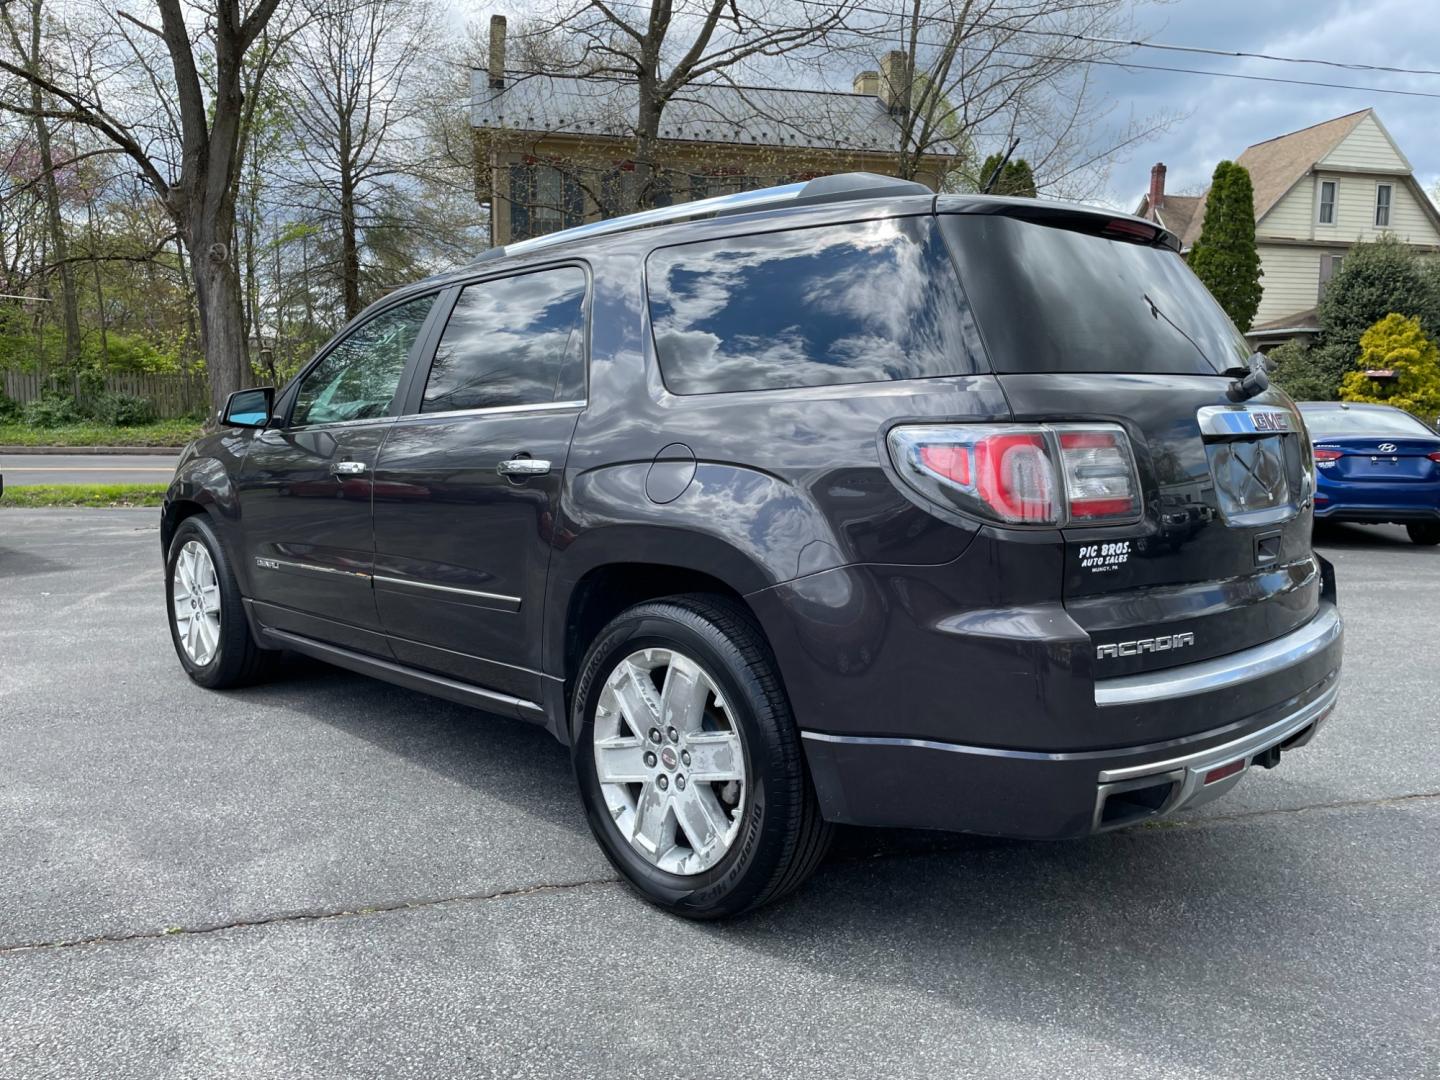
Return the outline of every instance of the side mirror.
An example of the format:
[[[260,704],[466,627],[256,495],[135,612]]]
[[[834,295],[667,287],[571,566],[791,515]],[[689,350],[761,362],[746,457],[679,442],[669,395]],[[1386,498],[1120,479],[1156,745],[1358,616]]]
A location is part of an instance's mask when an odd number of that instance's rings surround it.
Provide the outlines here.
[[[275,392],[273,387],[263,387],[233,392],[228,398],[219,418],[221,425],[242,428],[262,428],[269,422],[273,409]]]

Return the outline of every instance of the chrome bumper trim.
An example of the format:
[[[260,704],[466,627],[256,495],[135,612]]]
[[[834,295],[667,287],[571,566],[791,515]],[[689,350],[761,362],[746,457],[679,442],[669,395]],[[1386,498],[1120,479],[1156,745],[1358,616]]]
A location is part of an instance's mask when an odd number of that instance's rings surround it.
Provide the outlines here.
[[[1099,771],[1098,780],[1103,784],[1161,775],[1182,770],[1198,775],[1209,769],[1244,758],[1248,762],[1257,753],[1283,742],[1323,718],[1335,705],[1338,695],[1338,681],[1297,711],[1266,727],[1235,740],[1176,758]]]
[[[1129,705],[1180,698],[1220,690],[1268,676],[1325,650],[1343,636],[1343,623],[1334,604],[1322,603],[1318,614],[1308,623],[1283,637],[1242,651],[1208,660],[1158,671],[1095,681],[1094,697],[1096,704],[1103,707]]]

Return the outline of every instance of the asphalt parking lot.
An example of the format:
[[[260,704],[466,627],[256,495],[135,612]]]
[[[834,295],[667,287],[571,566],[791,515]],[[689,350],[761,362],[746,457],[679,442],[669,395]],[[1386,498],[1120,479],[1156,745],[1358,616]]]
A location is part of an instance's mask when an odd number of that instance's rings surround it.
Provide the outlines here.
[[[190,685],[173,656],[163,618],[155,511],[0,511],[0,1077],[753,1077],[1440,1077],[1440,549],[1416,549],[1394,528],[1335,527],[1318,538],[1337,568],[1348,637],[1342,704],[1325,731],[1272,772],[1254,771],[1229,798],[1170,823],[1057,846],[914,834],[847,832],[828,865],[792,900],[733,924],[696,926],[658,913],[620,887],[586,830],[563,749],[541,731],[313,664],[294,662],[272,684],[220,695]]]

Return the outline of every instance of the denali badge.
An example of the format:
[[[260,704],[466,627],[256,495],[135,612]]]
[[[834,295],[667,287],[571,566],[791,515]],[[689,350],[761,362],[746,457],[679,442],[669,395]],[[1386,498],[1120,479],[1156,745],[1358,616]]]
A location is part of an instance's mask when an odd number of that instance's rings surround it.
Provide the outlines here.
[[[1098,646],[1096,652],[1097,659],[1135,656],[1140,654],[1161,652],[1193,645],[1195,641],[1194,634],[1189,632],[1170,635],[1160,635],[1155,637]]]

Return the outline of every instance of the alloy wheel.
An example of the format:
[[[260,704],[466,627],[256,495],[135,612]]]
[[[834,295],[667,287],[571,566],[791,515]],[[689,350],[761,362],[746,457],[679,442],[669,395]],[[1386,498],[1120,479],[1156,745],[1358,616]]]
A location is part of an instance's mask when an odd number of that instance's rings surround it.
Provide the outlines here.
[[[642,857],[663,871],[679,875],[694,875],[714,867],[729,851],[740,830],[747,779],[741,735],[715,682],[694,659],[669,648],[647,648],[628,655],[613,668],[603,687],[596,708],[593,743],[596,771],[608,809],[619,831]]]
[[[172,574],[172,607],[178,639],[187,657],[198,667],[203,667],[215,657],[219,647],[221,630],[220,615],[221,605],[220,588],[213,561],[207,548],[197,540],[190,540],[183,545],[175,562]]]

